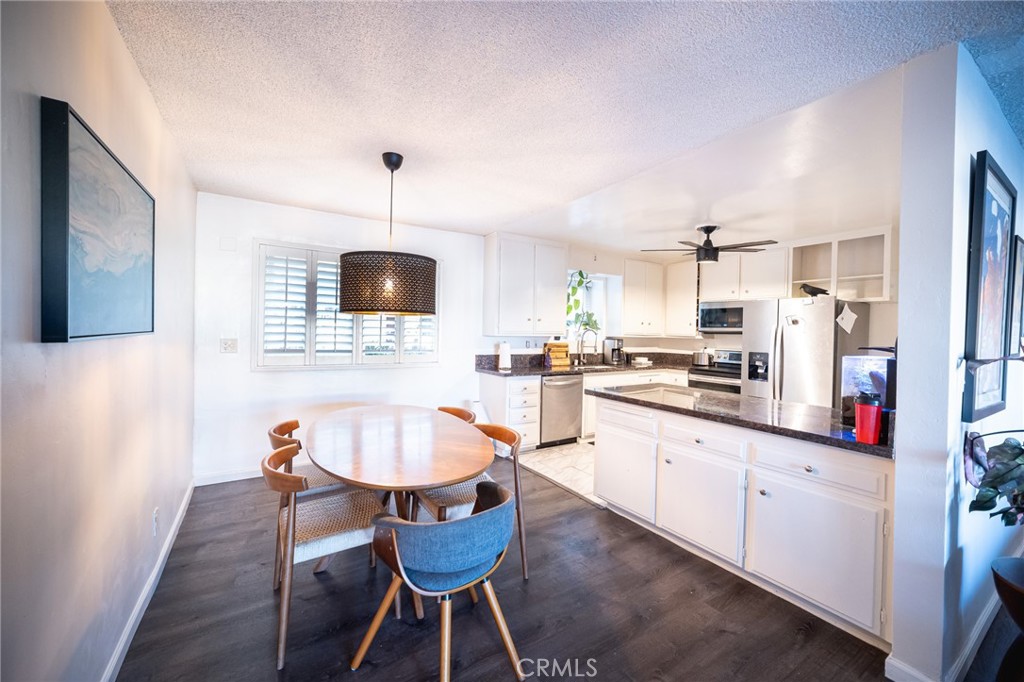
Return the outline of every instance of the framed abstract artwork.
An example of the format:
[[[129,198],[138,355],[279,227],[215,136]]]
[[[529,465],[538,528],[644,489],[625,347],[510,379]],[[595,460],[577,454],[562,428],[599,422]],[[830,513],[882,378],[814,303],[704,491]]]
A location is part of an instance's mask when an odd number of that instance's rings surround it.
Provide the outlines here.
[[[43,97],[41,101],[41,304],[41,341],[56,342],[154,332],[154,271],[155,199],[66,102]]]
[[[1011,299],[1011,322],[1009,344],[1009,355],[1024,355],[1024,237],[1018,235],[1015,239],[1013,275],[1013,291]]]
[[[1010,266],[1013,253],[1014,221],[1017,192],[988,151],[978,152],[973,181],[971,208],[965,358],[970,361],[1005,357],[1011,348],[1010,337],[1014,313],[1011,308],[1013,281]],[[962,421],[973,422],[1006,409],[1006,362],[991,362],[966,373]]]

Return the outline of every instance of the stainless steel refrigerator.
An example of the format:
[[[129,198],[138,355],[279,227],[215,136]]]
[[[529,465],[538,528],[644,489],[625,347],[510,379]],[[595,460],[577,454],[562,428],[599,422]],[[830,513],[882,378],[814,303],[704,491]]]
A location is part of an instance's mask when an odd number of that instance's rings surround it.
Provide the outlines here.
[[[814,297],[744,302],[743,306],[742,357],[741,395],[778,399],[782,401],[839,408],[840,404],[841,372],[841,358],[845,355],[856,355],[858,347],[868,345],[868,304],[839,301],[834,296]],[[847,306],[857,316],[849,332],[845,331],[836,320]]]

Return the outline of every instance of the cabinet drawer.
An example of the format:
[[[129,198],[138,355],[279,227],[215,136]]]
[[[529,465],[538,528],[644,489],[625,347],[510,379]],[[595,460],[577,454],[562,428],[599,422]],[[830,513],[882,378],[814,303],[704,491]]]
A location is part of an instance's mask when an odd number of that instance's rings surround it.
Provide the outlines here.
[[[519,423],[514,425],[513,429],[521,435],[521,447],[527,447],[539,445],[539,422],[535,422]]]
[[[658,423],[653,412],[639,408],[633,409],[616,406],[600,405],[598,416],[599,421],[608,424],[650,435],[656,435]]]
[[[666,423],[663,432],[663,440],[683,444],[695,450],[720,454],[734,459],[743,460],[746,454],[746,441],[720,435],[716,433]]]
[[[539,407],[524,407],[526,408],[509,409],[509,423],[513,425],[528,423],[535,423],[539,421]]]
[[[856,466],[838,460],[843,456],[842,452],[833,453],[827,450],[820,452],[801,452],[785,451],[759,445],[752,447],[752,462],[756,465],[787,473],[801,480],[812,481],[864,495],[880,500],[886,500],[887,477],[884,472]]]
[[[510,397],[531,394],[539,394],[540,390],[540,384],[539,380],[531,380],[527,381],[510,381],[508,385],[508,392]]]
[[[540,397],[538,393],[528,394],[524,394],[510,395],[508,401],[508,406],[512,411],[526,407],[539,407],[539,401]]]

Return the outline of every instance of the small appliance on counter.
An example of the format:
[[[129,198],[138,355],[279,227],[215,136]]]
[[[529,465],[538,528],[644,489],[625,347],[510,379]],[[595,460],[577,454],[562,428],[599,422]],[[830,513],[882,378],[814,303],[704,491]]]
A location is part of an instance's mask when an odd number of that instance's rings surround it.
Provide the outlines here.
[[[692,365],[698,367],[707,367],[711,365],[713,361],[714,352],[705,347],[702,351],[694,351],[692,354]]]
[[[603,348],[603,362],[607,365],[620,365],[624,363],[623,342],[623,338],[613,337],[608,337],[604,339]]]
[[[510,344],[506,342],[499,343],[499,349],[498,370],[501,372],[510,372],[512,368],[512,364],[510,348]]]

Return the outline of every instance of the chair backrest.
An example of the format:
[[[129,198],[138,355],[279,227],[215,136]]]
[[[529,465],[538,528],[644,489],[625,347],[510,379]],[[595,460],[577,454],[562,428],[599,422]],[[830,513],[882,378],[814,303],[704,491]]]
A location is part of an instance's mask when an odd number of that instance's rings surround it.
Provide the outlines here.
[[[434,523],[413,523],[389,516],[374,520],[378,528],[393,529],[397,548],[398,567],[410,586],[421,591],[441,593],[461,587],[486,575],[497,566],[511,538],[515,514],[515,498],[511,491],[489,481],[477,484],[479,510],[469,517]]]
[[[280,470],[282,466],[290,465],[291,461],[299,452],[299,447],[297,443],[292,443],[276,449],[262,460],[261,468],[265,481],[269,488],[282,494],[301,492],[309,489],[307,480],[304,476]]]
[[[457,417],[468,423],[472,424],[476,421],[476,416],[474,412],[465,408],[445,406],[436,408],[440,411]]]
[[[299,420],[288,420],[272,427],[267,431],[271,446],[274,450],[295,443],[301,448],[301,443],[298,438],[293,438],[292,435],[299,427]]]
[[[492,424],[475,424],[476,428],[489,438],[502,443],[508,446],[510,450],[509,456],[516,462],[518,458],[518,453],[521,441],[521,435],[513,429],[502,425]]]

